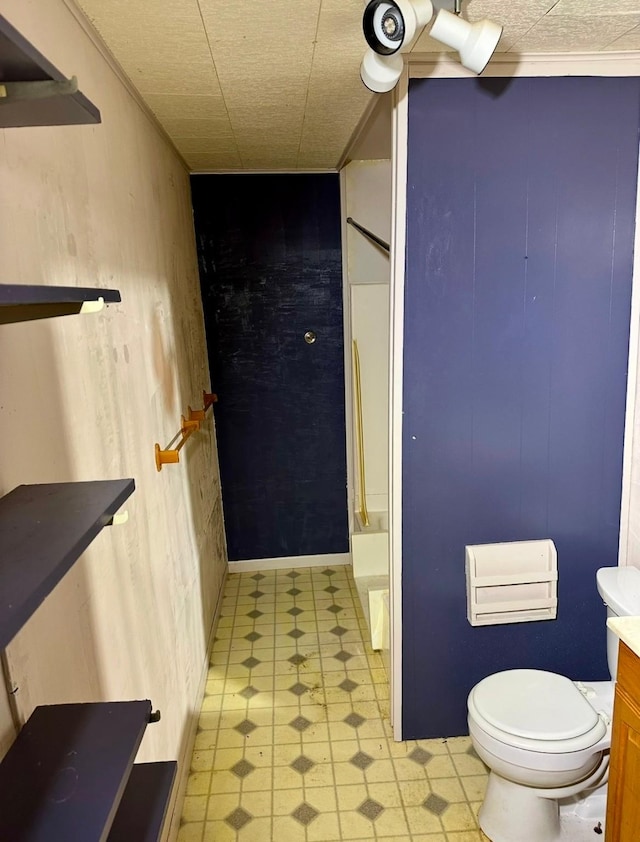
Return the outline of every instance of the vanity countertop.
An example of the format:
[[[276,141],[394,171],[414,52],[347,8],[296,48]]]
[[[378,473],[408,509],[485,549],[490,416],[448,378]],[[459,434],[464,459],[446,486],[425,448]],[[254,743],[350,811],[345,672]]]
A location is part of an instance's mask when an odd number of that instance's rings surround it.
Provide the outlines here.
[[[607,626],[640,658],[640,617],[612,617],[607,620]]]

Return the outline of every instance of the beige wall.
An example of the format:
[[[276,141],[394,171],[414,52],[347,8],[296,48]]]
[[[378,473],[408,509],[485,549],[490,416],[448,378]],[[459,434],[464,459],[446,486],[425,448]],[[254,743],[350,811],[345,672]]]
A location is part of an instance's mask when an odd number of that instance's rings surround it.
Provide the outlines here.
[[[206,664],[207,642],[226,567],[219,480],[212,420],[185,445],[182,463],[156,472],[153,456],[154,441],[165,445],[178,430],[181,411],[201,405],[201,394],[209,381],[197,272],[188,175],[180,159],[148,118],[62,0],[3,0],[1,12],[64,73],[78,75],[81,90],[101,109],[103,124],[94,126],[0,130],[0,249],[3,283],[115,286],[123,301],[97,314],[0,327],[0,494],[22,483],[135,477],[137,489],[128,504],[129,523],[105,529],[10,645],[7,658],[20,716],[27,717],[36,703],[147,698],[162,712],[162,722],[147,729],[139,760],[177,758],[183,750]],[[0,702],[0,728],[5,748],[10,731],[5,701]]]

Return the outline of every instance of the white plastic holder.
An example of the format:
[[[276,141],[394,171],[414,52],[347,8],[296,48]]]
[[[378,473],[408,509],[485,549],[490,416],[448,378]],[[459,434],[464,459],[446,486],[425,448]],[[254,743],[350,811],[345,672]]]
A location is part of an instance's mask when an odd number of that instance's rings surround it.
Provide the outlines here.
[[[128,522],[129,518],[129,514],[128,510],[124,510],[121,512],[119,512],[113,515],[113,517],[108,521],[107,525],[114,526],[118,526],[123,525]]]
[[[83,302],[80,309],[80,314],[92,314],[100,312],[104,308],[105,304],[103,297],[100,297],[96,300],[91,300]]]
[[[471,545],[465,546],[465,562],[467,593],[467,617],[471,626],[476,626],[557,619],[557,552],[552,539],[533,541],[507,542],[492,544]]]

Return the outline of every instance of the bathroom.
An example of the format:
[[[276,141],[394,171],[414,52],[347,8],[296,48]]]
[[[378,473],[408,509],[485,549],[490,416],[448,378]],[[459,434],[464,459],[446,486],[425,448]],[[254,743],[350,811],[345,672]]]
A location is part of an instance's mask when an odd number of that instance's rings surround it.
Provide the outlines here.
[[[410,94],[409,177],[417,203],[408,206],[406,291],[407,317],[404,323],[404,440],[402,624],[394,627],[396,652],[384,658],[392,690],[391,718],[396,739],[440,738],[467,733],[466,697],[474,684],[493,671],[522,668],[549,670],[581,680],[603,680],[607,676],[604,605],[596,587],[596,569],[617,564],[625,407],[632,412],[633,390],[626,392],[635,201],[634,108],[625,106],[636,95],[636,81],[549,80],[475,87],[449,81],[429,87],[416,85]],[[371,634],[389,634],[372,616],[378,594],[389,595],[389,555],[388,395],[398,384],[399,363],[385,355],[391,296],[400,294],[386,248],[368,238],[366,230],[385,242],[403,235],[401,217],[391,214],[392,168],[389,149],[380,144],[371,159],[358,158],[368,132],[390,120],[381,101],[342,172],[346,291],[345,360],[351,478],[349,502],[353,572]],[[559,573],[558,610],[552,621],[474,628],[466,622],[464,545],[550,538],[556,543]],[[447,289],[446,272],[473,275],[460,261],[479,259],[464,248],[476,218],[476,247],[485,262],[472,287]],[[604,122],[589,116],[589,105],[602,97],[611,104],[614,85],[621,99]],[[574,233],[575,216],[589,206],[588,230],[606,232],[588,242]],[[533,112],[541,136],[547,123],[556,126],[553,150],[529,135]],[[570,105],[583,117],[559,128],[558,114]],[[438,228],[424,200],[448,211]],[[483,214],[465,216],[464,209],[472,202],[472,184]],[[592,170],[602,174],[598,189],[580,187]],[[479,150],[465,114],[491,146]],[[462,116],[450,121],[449,98],[460,98]],[[559,272],[568,264],[579,267],[563,287]],[[424,221],[428,219],[433,238],[425,253]],[[618,184],[618,168],[632,174],[627,185]],[[632,505],[630,477],[625,473],[627,507]],[[391,390],[384,389],[390,369],[396,371]],[[444,141],[450,133],[459,139],[453,150]],[[466,340],[476,330],[474,356]],[[581,160],[572,164],[573,149],[580,146]],[[465,162],[460,177],[451,159]],[[438,131],[430,126],[433,113],[439,114]],[[518,110],[520,100],[529,103],[526,115]],[[483,172],[492,173],[481,193]],[[618,135],[609,129],[619,119]],[[588,294],[579,286],[588,278]]]
[[[243,632],[238,664],[255,656],[255,694],[223,737],[261,707],[267,612],[258,605],[279,592],[290,631],[303,629],[312,591],[320,596],[317,633],[336,637],[327,660],[304,642],[276,665],[291,687],[330,665],[332,705],[349,695],[354,714],[380,708],[392,722],[371,719],[357,739],[342,727],[341,779],[315,778],[331,771],[307,744],[332,745],[312,723],[299,738],[307,761],[279,762],[288,795],[313,787],[312,807],[336,816],[320,788],[355,796],[340,813],[353,838],[425,836],[429,842],[479,842],[475,816],[487,774],[465,739],[467,693],[484,676],[506,668],[543,668],[583,681],[606,679],[605,609],[596,585],[596,569],[622,564],[640,568],[640,456],[635,438],[638,341],[637,302],[628,285],[634,240],[637,144],[610,111],[618,95],[584,105],[585,77],[609,76],[624,99],[624,76],[638,77],[637,57],[497,59],[495,77],[544,76],[540,83],[565,85],[569,101],[507,85],[505,92],[453,77],[425,85],[425,76],[456,76],[457,70],[434,60],[413,62],[410,95],[393,118],[383,96],[340,163],[343,191],[364,175],[364,203],[342,202],[341,235],[352,255],[364,254],[372,272],[352,284],[344,352],[349,469],[347,540],[374,539],[375,577],[389,563],[389,653],[386,673],[378,654],[362,660],[369,630],[345,564],[242,573],[226,593],[239,618],[260,611]],[[177,759],[188,770],[194,739],[206,744],[216,715],[205,708],[196,733],[211,627],[227,572],[221,498],[212,425],[187,444],[180,463],[155,472],[152,443],[169,441],[188,406],[195,407],[208,383],[187,169],[130,84],[61,0],[43,0],[39,13],[19,0],[6,0],[5,11],[32,41],[68,72],[82,71],[84,87],[104,111],[102,127],[4,131],[2,157],[11,186],[1,210],[5,269],[20,284],[92,283],[120,288],[123,302],[91,320],[64,318],[2,328],[3,432],[2,481],[6,491],[20,483],[135,476],[128,524],[105,533],[7,651],[10,699],[2,698],[3,748],[8,748],[17,711],[23,723],[35,705],[105,698],[151,698],[163,714],[141,746],[142,760]],[[466,622],[465,545],[550,537],[558,550],[558,619],[477,629]],[[628,284],[563,291],[561,329],[551,334],[533,318],[551,293],[538,285],[536,236],[554,238],[557,203],[516,205],[532,185],[569,195],[573,215],[563,232],[584,231],[577,260],[558,250],[559,259]],[[260,767],[261,729],[281,728],[261,712],[246,740],[254,769],[222,770],[233,792],[255,793],[255,817],[229,838],[269,837],[262,811],[272,782]],[[439,270],[463,279],[472,260],[489,268],[496,253],[519,284],[461,290],[455,326],[439,306],[452,303]],[[532,118],[512,131],[504,121],[507,102],[519,115],[545,103],[557,122],[568,112],[586,121],[579,137],[561,138]],[[540,377],[527,395],[511,396],[496,413],[484,401],[522,379],[524,362],[512,345],[524,323]],[[282,839],[329,840],[329,821],[308,811],[288,822],[295,805],[282,798]],[[207,804],[228,805],[229,791],[192,795],[192,819],[175,831],[204,842]],[[352,339],[359,343],[366,490],[360,475]],[[453,188],[460,202],[441,216],[415,198]],[[446,249],[423,251],[427,226],[468,262],[446,266]],[[470,190],[480,153],[500,191]],[[464,121],[487,110],[506,141],[491,151],[487,124]],[[347,214],[392,246],[391,259],[346,221]],[[463,364],[471,335],[485,350],[471,378]],[[203,750],[194,760],[193,787],[213,780]],[[616,231],[599,216],[616,182]],[[568,435],[537,441],[567,411]],[[454,184],[434,183],[415,166],[430,161],[430,173],[450,173]],[[524,152],[553,164],[527,173],[519,164]],[[230,641],[230,614],[223,606],[218,639]],[[573,174],[586,193],[571,192],[564,177]],[[204,704],[222,695],[213,676]],[[364,496],[370,527],[357,528]],[[346,618],[319,619],[336,604]],[[484,320],[473,325],[468,317],[476,303]],[[419,189],[406,192],[406,165]],[[353,692],[338,687],[348,679],[361,684]],[[448,388],[463,381],[462,399]],[[436,282],[423,284],[424,266]],[[548,369],[560,378],[549,389]],[[155,89],[151,101],[170,97]]]

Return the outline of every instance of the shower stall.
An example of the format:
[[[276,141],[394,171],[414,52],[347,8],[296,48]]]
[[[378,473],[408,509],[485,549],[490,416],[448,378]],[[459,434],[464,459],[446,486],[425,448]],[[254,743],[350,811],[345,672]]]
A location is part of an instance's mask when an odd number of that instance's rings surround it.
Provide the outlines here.
[[[390,275],[389,244],[391,225],[391,159],[377,160],[353,160],[342,170],[342,179],[346,330],[351,349],[350,365],[347,369],[347,417],[350,460],[349,506],[350,542],[354,576],[371,637],[371,647],[382,652],[388,672],[389,636],[389,536],[388,528],[389,487],[389,324],[390,320],[389,281]]]

